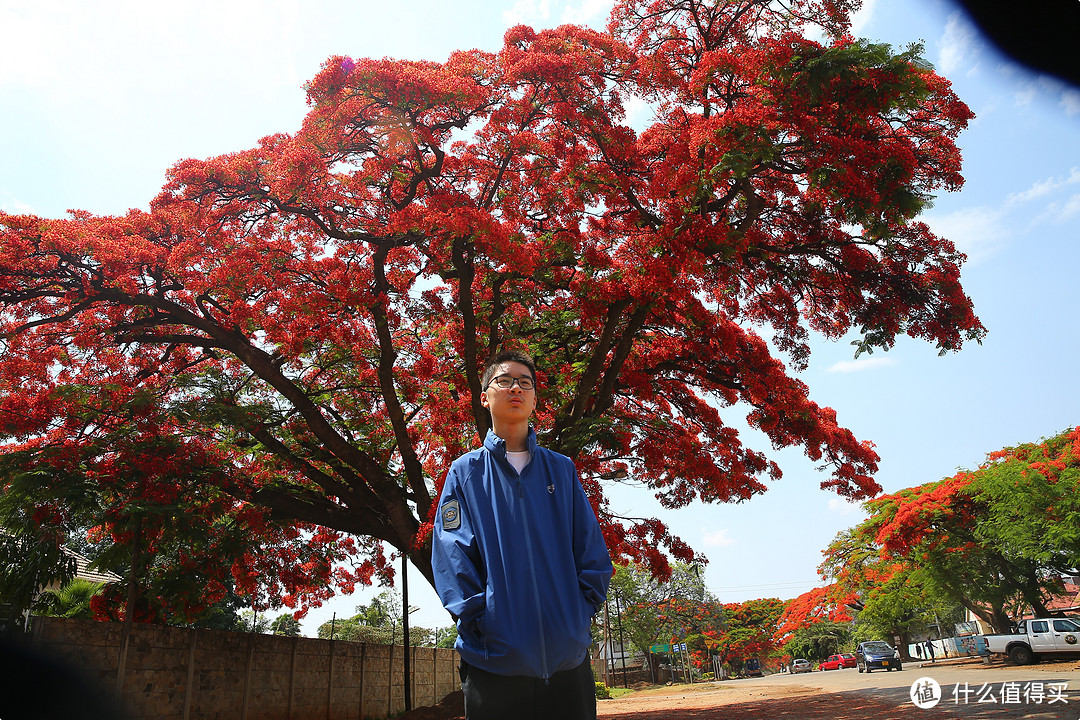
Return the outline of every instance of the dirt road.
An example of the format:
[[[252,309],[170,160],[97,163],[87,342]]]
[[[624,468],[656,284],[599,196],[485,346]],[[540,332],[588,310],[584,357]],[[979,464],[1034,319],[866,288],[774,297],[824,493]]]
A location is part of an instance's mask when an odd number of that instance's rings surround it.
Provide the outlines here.
[[[598,715],[606,720],[740,720],[771,718],[798,720],[881,720],[983,718],[990,720],[1080,720],[1080,670],[1075,662],[1018,667],[999,664],[985,666],[979,663],[908,665],[903,671],[861,674],[852,669],[796,675],[779,675],[649,691],[599,703]],[[938,705],[929,709],[918,708],[911,699],[911,688],[917,680],[925,688],[924,677],[938,683]],[[919,701],[930,702],[926,694]]]

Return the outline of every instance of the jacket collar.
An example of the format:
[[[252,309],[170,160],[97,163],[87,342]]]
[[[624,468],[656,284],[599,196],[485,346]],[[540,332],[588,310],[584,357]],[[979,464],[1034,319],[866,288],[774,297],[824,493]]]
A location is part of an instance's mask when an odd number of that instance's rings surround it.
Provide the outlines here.
[[[497,456],[505,458],[506,454],[506,441],[502,438],[495,434],[494,430],[489,430],[484,441],[484,447]],[[530,424],[527,440],[527,448],[531,455],[535,456],[537,445],[535,429]]]

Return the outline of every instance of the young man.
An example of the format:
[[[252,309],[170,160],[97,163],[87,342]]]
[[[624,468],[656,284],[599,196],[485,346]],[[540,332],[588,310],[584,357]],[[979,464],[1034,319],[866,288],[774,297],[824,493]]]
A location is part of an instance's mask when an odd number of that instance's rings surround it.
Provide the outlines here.
[[[467,720],[575,720],[596,718],[595,686],[589,659],[591,618],[604,603],[612,572],[612,564],[596,518],[570,459],[538,446],[529,420],[537,404],[535,363],[526,355],[505,351],[489,362],[483,373],[481,403],[491,412],[492,428],[481,447],[458,458],[451,466],[440,500],[434,532],[432,554],[436,588],[444,606],[457,621],[462,684]]]

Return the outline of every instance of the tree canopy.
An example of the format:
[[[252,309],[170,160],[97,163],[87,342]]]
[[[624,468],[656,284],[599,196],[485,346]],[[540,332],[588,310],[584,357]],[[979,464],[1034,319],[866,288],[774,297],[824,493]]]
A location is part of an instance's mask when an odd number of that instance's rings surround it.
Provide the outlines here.
[[[603,485],[615,477],[643,484],[667,507],[746,500],[783,473],[767,452],[744,445],[731,417],[737,411],[776,448],[796,446],[825,470],[822,486],[849,498],[873,497],[878,457],[794,376],[808,361],[810,332],[833,340],[857,332],[856,353],[888,348],[904,333],[951,352],[985,332],[959,282],[963,255],[916,218],[936,192],[962,186],[956,137],[973,115],[913,47],[899,51],[849,36],[854,0],[620,0],[604,32],[569,25],[551,29],[511,28],[498,52],[461,51],[440,62],[331,57],[306,89],[311,110],[298,131],[265,137],[251,150],[175,164],[150,208],[109,217],[78,210],[62,220],[0,213],[0,427],[9,469],[90,489],[100,506],[93,526],[101,539],[152,553],[157,573],[231,573],[239,590],[289,607],[318,603],[327,584],[347,587],[391,572],[382,548],[389,544],[430,578],[427,535],[446,467],[488,429],[477,374],[485,359],[508,346],[530,351],[541,363],[537,426],[542,443],[575,459],[613,554],[668,572],[668,558],[702,559],[657,519],[620,517],[607,505]],[[651,107],[653,117],[638,130],[626,118],[628,105]],[[196,549],[181,541],[196,525],[205,541]],[[34,501],[63,515],[63,499]]]
[[[783,651],[793,659],[800,658],[810,661],[812,665],[825,660],[831,655],[852,649],[852,622],[839,622],[827,620],[817,620],[817,621],[801,624],[789,635],[785,636]]]
[[[721,603],[705,588],[700,566],[676,563],[667,579],[659,580],[643,565],[616,566],[610,593],[622,615],[618,622],[619,632],[628,645],[648,657],[652,645],[685,642],[693,664],[703,669],[711,668],[712,656],[719,656],[722,662],[735,669],[741,669],[745,659],[752,657],[765,658],[774,654],[776,624],[787,603],[774,598],[756,599],[738,603]],[[616,621],[609,616],[609,628],[614,628]]]
[[[667,579],[657,579],[646,566],[638,564],[617,565],[608,595],[616,604],[610,608],[622,613],[619,622],[621,636],[628,646],[646,655],[653,645],[685,640],[688,635],[699,635],[710,629],[718,631],[723,628],[723,615],[719,604],[705,586],[700,567],[675,562]],[[615,620],[609,617],[609,630],[615,626]]]
[[[356,606],[356,614],[351,617],[328,621],[319,626],[316,636],[323,638],[382,644],[404,644],[403,604],[400,595],[393,591],[384,591],[367,603]],[[416,646],[431,646],[452,647],[457,632],[445,627],[433,629],[413,626],[410,630],[409,644]],[[409,607],[410,614],[419,608]]]
[[[928,624],[930,615],[945,619],[952,607],[959,603],[1000,632],[1007,632],[1012,618],[1024,612],[1049,615],[1048,602],[1061,587],[1061,576],[1080,574],[1080,426],[1036,443],[1028,443],[990,453],[979,469],[961,471],[952,477],[884,495],[866,503],[870,516],[858,526],[839,535],[827,551],[822,570],[880,621],[901,635],[909,622]]]

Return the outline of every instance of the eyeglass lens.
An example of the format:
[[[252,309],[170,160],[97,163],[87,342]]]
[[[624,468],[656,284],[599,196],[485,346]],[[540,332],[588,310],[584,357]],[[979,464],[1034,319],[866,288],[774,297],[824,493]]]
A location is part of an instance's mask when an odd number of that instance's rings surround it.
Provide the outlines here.
[[[516,382],[522,390],[528,390],[533,388],[534,384],[532,379],[528,377],[516,378],[509,376],[500,376],[495,378],[493,382],[501,389],[510,389]]]

